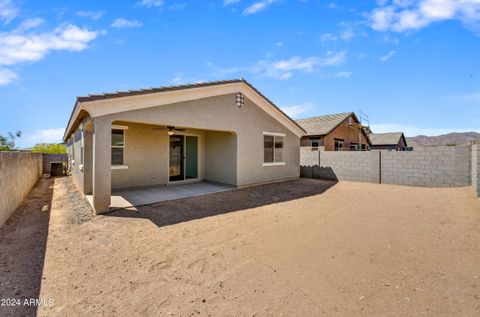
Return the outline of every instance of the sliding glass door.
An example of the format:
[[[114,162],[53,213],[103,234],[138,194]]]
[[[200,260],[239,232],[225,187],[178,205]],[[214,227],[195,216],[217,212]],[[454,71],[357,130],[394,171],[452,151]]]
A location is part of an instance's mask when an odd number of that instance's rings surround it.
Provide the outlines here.
[[[176,181],[188,179],[194,179],[198,178],[198,136],[171,135],[169,143],[169,181]]]

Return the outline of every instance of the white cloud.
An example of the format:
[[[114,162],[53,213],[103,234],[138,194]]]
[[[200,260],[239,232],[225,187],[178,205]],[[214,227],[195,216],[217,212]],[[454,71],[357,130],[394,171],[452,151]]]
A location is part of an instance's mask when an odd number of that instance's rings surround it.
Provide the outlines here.
[[[255,74],[272,78],[283,80],[291,78],[295,73],[301,72],[306,73],[312,73],[318,64],[318,58],[314,57],[303,58],[299,56],[295,56],[289,59],[274,61],[260,61],[254,66],[250,68],[250,71]]]
[[[348,41],[352,39],[355,35],[353,31],[354,30],[352,30],[348,28],[341,31],[339,37],[343,40]]]
[[[298,116],[310,110],[314,107],[314,103],[310,102],[304,102],[304,103],[296,105],[290,106],[281,107],[282,111],[283,111],[289,116],[293,118],[298,118]]]
[[[8,23],[19,15],[19,11],[18,9],[11,0],[0,0],[0,21],[3,21],[4,23]]]
[[[50,128],[48,129],[38,130],[33,132],[25,133],[22,137],[22,143],[33,145],[37,143],[58,143],[62,142],[62,138],[65,130],[64,128]]]
[[[27,19],[22,22],[13,32],[16,33],[22,33],[37,27],[43,24],[44,22],[44,20],[40,18],[30,18],[32,19]]]
[[[478,92],[468,93],[460,95],[451,96],[447,99],[454,101],[458,101],[472,103],[480,103],[480,91]]]
[[[343,72],[339,72],[332,74],[331,78],[332,77],[335,78],[340,78],[344,79],[349,78],[352,76],[352,72],[344,71]]]
[[[216,66],[210,62],[206,64],[212,71],[216,77],[225,77],[232,74],[251,73],[257,75],[282,80],[290,79],[295,73],[312,73],[320,68],[338,66],[342,65],[346,59],[346,51],[334,52],[329,51],[323,58],[317,57],[308,57],[294,56],[288,59],[273,60],[269,59],[261,60],[251,66],[241,67],[236,66],[227,68],[221,68]]]
[[[318,39],[322,42],[325,42],[334,41],[338,40],[338,36],[335,35],[331,33],[325,33],[321,35],[320,34],[320,39]]]
[[[178,72],[174,75],[176,76],[172,79],[172,83],[177,84],[182,82],[183,80],[183,72]]]
[[[246,8],[243,12],[244,15],[249,15],[257,13],[264,10],[277,1],[278,0],[261,0],[263,1],[258,1],[252,4]]]
[[[111,27],[116,28],[137,28],[142,26],[143,25],[142,22],[135,20],[129,20],[122,18],[117,18],[112,22]]]
[[[185,9],[187,5],[186,3],[175,3],[177,4],[173,4],[168,7],[169,10],[174,11],[180,11]]]
[[[78,16],[82,17],[86,17],[94,20],[98,20],[106,14],[106,12],[104,11],[100,11],[79,11],[75,14]]]
[[[344,64],[346,60],[346,57],[347,53],[344,49],[344,51],[336,52],[329,51],[325,57],[320,60],[320,66],[324,67],[327,66],[339,66]]]
[[[2,80],[3,84],[7,84],[18,78],[18,74],[4,67],[27,62],[34,62],[43,59],[50,51],[81,51],[88,48],[88,44],[99,36],[102,32],[93,31],[70,24],[61,26],[49,32],[37,33],[33,32],[25,33],[21,33],[40,24],[41,19],[31,19],[23,22],[20,27],[10,32],[0,32],[0,67],[2,67]]]
[[[407,125],[386,123],[384,124],[375,124],[371,125],[371,128],[374,133],[395,132],[403,132],[407,137],[411,137],[415,136],[420,135],[434,136],[454,132],[480,132],[480,128],[473,128],[469,129],[463,128],[434,128],[422,127]]]
[[[339,9],[344,8],[342,7],[337,4],[333,2],[330,2],[327,7],[330,9]]]
[[[401,0],[394,0],[390,3],[387,1],[383,1],[369,14],[370,24],[373,29],[379,31],[389,31],[402,32],[412,30],[417,30],[436,22],[451,20],[457,20],[461,22],[466,26],[478,30],[480,26],[480,0],[421,0],[417,1]]]
[[[392,50],[392,51],[389,52],[385,55],[380,57],[380,59],[383,63],[384,62],[388,60],[394,56],[396,52]]]
[[[0,69],[0,86],[9,84],[19,78],[18,74],[8,69]]]
[[[10,65],[25,62],[37,61],[41,59],[51,51],[59,50],[74,51],[80,51],[84,50],[88,47],[88,43],[92,41],[99,36],[100,32],[92,31],[69,24],[70,25],[61,26],[50,32],[34,34],[26,34],[22,35],[5,33],[0,38],[0,65]]]
[[[137,5],[146,7],[150,8],[151,7],[159,7],[163,5],[164,3],[164,1],[162,0],[141,0],[141,1],[137,3]]]

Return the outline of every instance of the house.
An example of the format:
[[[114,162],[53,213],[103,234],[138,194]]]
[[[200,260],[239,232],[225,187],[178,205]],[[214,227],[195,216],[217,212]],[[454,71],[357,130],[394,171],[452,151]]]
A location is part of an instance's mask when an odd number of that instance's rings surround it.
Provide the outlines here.
[[[324,151],[367,150],[369,145],[369,139],[363,127],[357,117],[353,112],[346,112],[337,114],[325,115],[297,120],[297,123],[307,132],[301,139],[301,146],[308,146],[314,148],[324,147]]]
[[[299,125],[244,79],[239,79],[111,93],[78,97],[67,126],[64,136],[68,151],[71,171],[80,189],[87,195],[92,195],[91,202],[97,214],[109,211],[112,189],[127,188],[154,185],[168,185],[207,181],[228,184],[238,187],[299,178],[299,150],[300,138],[305,132]]]
[[[390,132],[388,133],[373,133],[369,134],[372,149],[377,150],[384,149],[402,151],[407,148],[407,144],[406,139],[403,132]]]

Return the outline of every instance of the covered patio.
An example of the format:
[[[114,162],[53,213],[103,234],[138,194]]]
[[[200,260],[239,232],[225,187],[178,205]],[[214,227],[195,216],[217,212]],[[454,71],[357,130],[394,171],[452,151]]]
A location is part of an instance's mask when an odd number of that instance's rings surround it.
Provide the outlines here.
[[[140,187],[116,190],[112,190],[110,210],[121,208],[135,207],[166,201],[198,196],[226,191],[233,190],[237,187],[231,185],[207,182],[202,182],[198,183],[173,185],[164,185],[144,186]],[[93,195],[87,195],[87,198],[91,203],[93,199]]]

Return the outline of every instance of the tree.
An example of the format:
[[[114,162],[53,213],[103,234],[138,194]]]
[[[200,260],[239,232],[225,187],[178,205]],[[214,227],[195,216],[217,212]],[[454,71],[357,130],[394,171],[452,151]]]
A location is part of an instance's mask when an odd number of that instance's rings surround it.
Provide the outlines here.
[[[36,152],[50,154],[62,154],[66,153],[66,146],[62,143],[38,143],[33,146],[32,151],[32,152]]]
[[[11,151],[15,150],[15,139],[21,137],[22,133],[20,130],[15,133],[9,132],[7,136],[0,135],[0,151]]]

